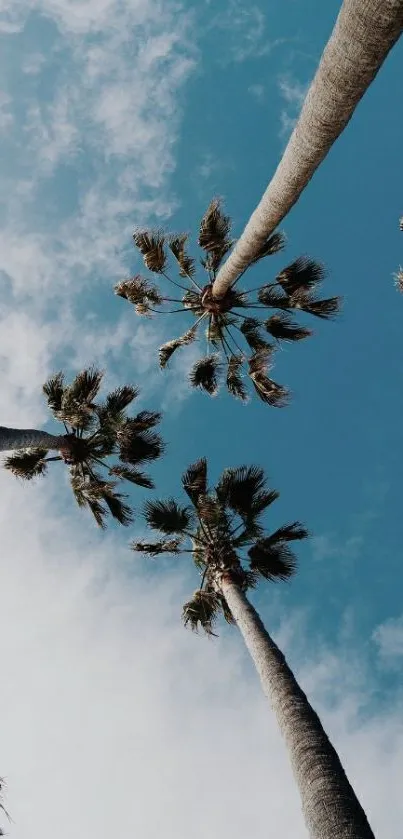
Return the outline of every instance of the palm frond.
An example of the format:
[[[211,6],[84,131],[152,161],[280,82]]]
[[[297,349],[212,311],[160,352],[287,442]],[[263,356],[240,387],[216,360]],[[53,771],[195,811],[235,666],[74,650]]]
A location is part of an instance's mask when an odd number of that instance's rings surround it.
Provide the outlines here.
[[[197,506],[201,496],[205,496],[207,492],[207,462],[206,458],[202,458],[189,466],[182,476],[182,485],[186,493],[194,505]]]
[[[4,468],[12,472],[15,477],[25,480],[31,480],[36,477],[44,475],[47,470],[47,464],[45,460],[47,453],[47,449],[37,448],[31,448],[26,450],[17,452],[7,457],[3,463]]]
[[[229,393],[244,402],[247,402],[247,391],[243,382],[240,372],[242,368],[243,359],[242,356],[232,356],[229,361],[227,370],[226,385]]]
[[[249,347],[255,352],[262,350],[270,351],[274,349],[273,346],[264,339],[260,331],[260,322],[254,318],[248,318],[243,321],[240,329]]]
[[[122,281],[115,286],[115,294],[126,299],[136,307],[140,306],[144,306],[148,312],[151,305],[161,305],[164,300],[157,286],[139,275],[137,275],[130,279]],[[142,313],[141,308],[138,314]]]
[[[222,260],[233,244],[233,240],[229,236],[231,229],[231,222],[230,217],[225,215],[221,209],[221,203],[219,199],[215,198],[211,202],[201,221],[199,233],[198,243],[203,250],[207,252],[206,269],[215,272],[218,268]]]
[[[166,501],[159,500],[155,501],[147,501],[144,506],[144,516],[148,524],[152,529],[157,530],[168,535],[173,534],[181,534],[185,532],[191,524],[192,520],[192,512],[190,508],[178,505],[175,499],[171,498]]]
[[[43,386],[43,392],[47,399],[48,406],[57,419],[62,406],[62,402],[64,391],[64,374],[60,371],[48,379]]]
[[[206,391],[209,395],[213,396],[217,393],[218,387],[218,377],[222,370],[222,366],[218,355],[210,355],[202,358],[195,363],[190,372],[189,378],[191,386],[195,388],[198,387]]]
[[[178,348],[192,343],[195,339],[197,334],[197,326],[192,326],[185,334],[162,345],[159,350],[159,362],[161,369],[165,368],[169,360],[173,354]]]
[[[403,292],[403,268],[399,265],[399,270],[393,274],[395,285],[400,292]]]
[[[197,316],[201,316],[204,312],[204,308],[201,302],[201,294],[192,289],[187,290],[182,298],[182,302],[185,309],[192,310],[193,314]]]
[[[280,291],[274,284],[268,284],[259,289],[257,297],[261,304],[270,308],[275,308],[286,311],[290,308],[290,303],[289,296]]]
[[[182,617],[185,627],[189,626],[192,631],[198,631],[200,626],[208,635],[214,635],[213,626],[216,619],[220,608],[220,598],[215,592],[208,590],[196,590],[192,598],[183,606]]]
[[[325,274],[324,266],[304,256],[298,258],[279,273],[276,279],[286,294],[290,296],[297,291],[309,291],[315,287],[323,281]]]
[[[265,328],[270,335],[277,340],[281,340],[293,342],[301,340],[312,335],[312,330],[300,326],[285,313],[271,316],[268,320],[265,321]]]
[[[267,539],[267,543],[271,545],[275,545],[282,542],[286,542],[305,539],[309,537],[309,532],[299,521],[295,521],[289,524],[284,525],[272,533]]]
[[[109,393],[104,403],[97,406],[96,411],[101,426],[110,426],[116,429],[125,421],[125,410],[136,398],[139,392],[137,388],[129,385],[125,385],[116,389]]]
[[[123,426],[117,433],[117,441],[119,448],[119,455],[122,462],[135,466],[143,462],[148,462],[157,459],[162,455],[164,448],[163,443],[159,435],[148,430],[146,431],[140,431],[135,419],[127,419]]]
[[[250,567],[252,571],[256,572],[269,581],[286,580],[293,576],[296,570],[296,558],[293,552],[283,543],[275,545],[270,544],[267,539],[260,539],[248,550],[248,555],[250,562]]]
[[[72,490],[77,503],[80,508],[88,507],[92,513],[96,522],[101,529],[106,529],[105,518],[108,512],[99,500],[99,495],[91,484],[80,475],[72,473],[70,480]]]
[[[250,514],[254,501],[266,487],[266,479],[262,468],[254,466],[246,466],[245,465],[235,468],[228,468],[224,470],[215,489],[218,500],[223,507],[227,507],[240,515],[244,517]]]
[[[154,488],[154,483],[148,475],[133,467],[126,467],[119,465],[114,465],[109,470],[110,474],[115,476],[122,480],[126,480],[136,485],[149,489]]]
[[[264,349],[254,354],[249,360],[249,374],[255,389],[261,400],[265,403],[275,407],[284,407],[287,403],[289,399],[289,391],[268,377],[266,373],[270,356]]]
[[[133,235],[134,242],[142,255],[145,264],[148,269],[154,273],[159,273],[163,272],[166,266],[165,239],[162,231],[138,230]]]
[[[104,373],[94,367],[90,367],[77,374],[68,388],[69,399],[81,403],[91,404],[96,397],[100,389]]]
[[[281,232],[276,232],[269,236],[261,246],[251,265],[259,261],[265,257],[277,253],[283,249],[285,245],[285,235]]]
[[[130,506],[124,503],[123,499],[128,496],[119,493],[114,490],[112,485],[105,483],[102,492],[100,496],[104,501],[107,506],[112,517],[124,526],[128,526],[133,520],[133,512]]]
[[[321,300],[315,299],[308,295],[303,295],[299,296],[297,293],[290,298],[291,304],[294,308],[298,308],[319,318],[327,320],[334,318],[340,312],[342,299],[339,297],[335,297]]]
[[[154,543],[138,542],[132,542],[130,546],[133,551],[142,553],[150,557],[154,557],[165,553],[172,554],[178,554],[181,552],[180,547],[183,540],[176,538],[178,539],[163,540]]]
[[[139,431],[145,431],[149,430],[159,424],[161,420],[162,416],[161,412],[155,412],[144,410],[135,415],[131,420],[132,426],[136,428]]]
[[[169,237],[168,245],[179,265],[180,269],[179,273],[181,277],[193,277],[195,273],[195,260],[186,253],[185,246],[188,239],[188,234],[180,234]]]

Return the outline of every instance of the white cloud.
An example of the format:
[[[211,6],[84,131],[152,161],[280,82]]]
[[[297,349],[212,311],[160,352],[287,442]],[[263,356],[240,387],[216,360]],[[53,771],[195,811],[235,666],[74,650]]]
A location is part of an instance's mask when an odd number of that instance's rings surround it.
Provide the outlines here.
[[[298,116],[303,104],[310,83],[303,84],[289,73],[280,77],[278,82],[280,94],[286,103],[286,107],[282,109],[280,118],[281,122],[280,136],[287,137],[292,131],[297,121]]]
[[[377,627],[373,634],[373,638],[378,648],[381,658],[387,662],[393,659],[403,656],[403,616],[388,620]]]
[[[0,91],[0,132],[5,132],[13,124],[14,120],[13,114],[9,110],[12,100],[10,96],[6,93],[4,91]]]
[[[257,84],[253,84],[248,87],[248,91],[252,97],[256,99],[258,102],[262,102],[265,92],[265,86],[259,83],[255,83]]]

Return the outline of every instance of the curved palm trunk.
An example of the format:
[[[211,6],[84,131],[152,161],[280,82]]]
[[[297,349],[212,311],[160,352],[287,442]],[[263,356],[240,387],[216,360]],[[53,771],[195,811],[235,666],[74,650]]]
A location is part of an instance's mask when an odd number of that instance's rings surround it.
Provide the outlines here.
[[[282,653],[268,634],[258,614],[239,587],[230,581],[223,578],[220,588],[253,660],[260,677],[263,689],[273,708],[288,748],[294,773],[300,793],[305,820],[312,839],[375,839],[363,810],[347,778],[338,756],[327,736],[317,715],[299,686]]]
[[[371,83],[403,29],[403,0],[344,0],[332,34],[325,48],[318,69],[310,87],[297,123],[275,173],[260,202],[252,215],[234,249],[219,272],[213,287],[215,297],[222,296],[256,255],[260,246],[274,230],[296,202],[305,187],[350,119],[358,103]]]
[[[59,450],[67,447],[67,440],[66,436],[58,436],[52,435],[44,431],[32,429],[17,429],[4,427],[0,426],[0,451],[6,451],[22,449],[33,447],[42,447],[49,450]]]

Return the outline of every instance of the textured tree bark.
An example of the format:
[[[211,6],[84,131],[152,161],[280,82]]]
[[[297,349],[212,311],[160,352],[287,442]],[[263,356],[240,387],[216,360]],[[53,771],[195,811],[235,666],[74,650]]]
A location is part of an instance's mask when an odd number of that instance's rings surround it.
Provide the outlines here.
[[[22,449],[33,447],[42,447],[49,450],[58,450],[68,448],[68,441],[66,436],[58,436],[52,435],[44,431],[31,429],[15,429],[0,426],[0,451],[6,451]]]
[[[221,297],[256,255],[259,247],[274,230],[293,206],[336,140],[350,120],[357,105],[403,30],[403,0],[344,0],[333,31],[323,53],[318,69],[310,87],[298,120],[277,169],[260,202],[252,215],[234,249],[220,270],[213,287],[213,296]]]
[[[289,751],[292,767],[300,793],[305,820],[311,839],[374,839],[374,835],[363,810],[349,782],[336,752],[329,740],[316,714],[287,664],[284,656],[266,630],[258,614],[239,587],[230,581],[223,578],[220,588],[239,629],[259,674],[263,689],[272,706]]]

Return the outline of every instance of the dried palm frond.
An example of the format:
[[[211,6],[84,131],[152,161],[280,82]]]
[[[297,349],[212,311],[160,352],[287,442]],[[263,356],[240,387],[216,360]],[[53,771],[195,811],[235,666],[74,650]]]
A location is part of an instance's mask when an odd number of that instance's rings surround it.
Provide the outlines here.
[[[257,253],[251,264],[255,263],[267,256],[272,255],[280,251],[284,248],[286,239],[285,240],[285,235],[281,232],[276,232],[268,237],[262,244]]]
[[[319,318],[327,320],[334,318],[339,313],[341,305],[341,297],[335,297],[321,300],[315,299],[308,295],[299,295],[297,291],[290,299],[291,304],[294,308],[298,308]]]
[[[218,387],[218,377],[221,372],[222,366],[218,355],[210,355],[202,358],[194,364],[190,372],[189,377],[190,383],[192,387],[198,387],[206,391],[209,395],[213,396],[217,393]]]
[[[139,275],[136,275],[130,279],[122,281],[115,286],[115,294],[126,299],[135,306],[145,306],[148,312],[150,305],[161,305],[164,300],[157,286]]]
[[[103,379],[104,373],[94,367],[90,367],[77,374],[68,388],[66,387],[62,408],[66,400],[66,396],[70,400],[80,403],[86,403],[90,405],[96,397],[100,389]]]
[[[282,292],[274,284],[268,284],[259,289],[258,294],[258,300],[261,304],[270,308],[275,308],[284,310],[288,310],[290,307],[290,298]]]
[[[189,601],[183,605],[182,617],[185,627],[189,626],[192,630],[198,632],[199,626],[209,635],[214,635],[213,628],[214,623],[217,617],[220,606],[220,601],[219,597],[214,591],[206,590],[197,590]]]
[[[184,308],[193,311],[194,314],[200,316],[204,313],[204,307],[201,301],[201,294],[196,291],[190,289],[182,296],[182,301]]]
[[[312,330],[300,326],[287,315],[284,313],[271,316],[264,324],[267,331],[271,336],[277,340],[282,340],[294,342],[301,340],[312,335]]]
[[[296,572],[296,558],[293,552],[283,543],[276,545],[272,545],[267,542],[270,540],[262,539],[256,542],[248,551],[248,556],[250,560],[250,569],[258,573],[267,580],[273,581],[289,579]]]
[[[202,249],[206,251],[207,257],[205,264],[207,270],[216,271],[224,257],[233,244],[233,240],[229,238],[231,227],[231,222],[230,217],[225,215],[221,210],[221,201],[217,198],[212,200],[200,223],[198,243]]]
[[[43,392],[46,397],[49,408],[56,417],[61,410],[62,402],[64,391],[64,376],[62,372],[57,372],[48,379],[43,386]]]
[[[162,273],[166,266],[165,239],[164,235],[162,231],[141,230],[134,232],[133,237],[135,244],[143,256],[144,262],[147,268],[154,273]]]
[[[178,505],[175,499],[171,498],[166,501],[156,500],[158,501],[148,501],[144,503],[143,513],[148,525],[152,528],[168,535],[175,534],[180,534],[187,530],[192,522],[192,513],[191,508]]]
[[[179,275],[182,277],[193,277],[195,273],[195,260],[186,253],[185,246],[188,239],[188,234],[179,234],[181,235],[171,236],[168,241],[168,245],[178,263],[180,268]]]
[[[242,368],[243,360],[243,356],[233,356],[229,359],[226,381],[226,385],[229,393],[244,402],[247,402],[247,392],[240,373]]]
[[[153,428],[160,423],[162,416],[160,412],[147,411],[145,410],[140,412],[131,419],[132,428],[134,428],[138,431],[145,431]]]
[[[197,506],[201,497],[205,495],[207,491],[207,463],[206,458],[202,458],[197,461],[189,466],[189,467],[182,476],[182,486],[194,505]]]
[[[249,360],[249,374],[256,391],[262,401],[275,407],[283,407],[287,404],[289,397],[289,391],[268,377],[266,373],[270,356],[265,350],[261,350],[253,355]]]
[[[308,291],[312,289],[323,281],[325,274],[324,267],[320,264],[306,257],[300,257],[282,270],[278,275],[276,279],[287,295],[291,295],[297,291]]]
[[[16,452],[6,457],[3,463],[4,468],[12,472],[15,477],[25,480],[31,480],[36,477],[44,475],[47,470],[47,464],[45,460],[47,454],[47,450],[42,448],[31,448],[23,451]]]
[[[142,487],[145,488],[154,488],[154,483],[148,475],[133,467],[127,467],[116,465],[109,469],[109,473],[121,479]]]
[[[175,554],[181,553],[180,547],[183,540],[179,539],[162,540],[154,543],[138,542],[132,542],[130,547],[133,551],[143,553],[151,557],[155,557],[164,553]]]
[[[240,330],[244,336],[249,347],[255,352],[263,350],[270,352],[274,350],[274,347],[263,338],[259,328],[261,324],[259,321],[253,318],[248,318],[243,321]]]
[[[180,347],[188,345],[194,341],[197,335],[197,326],[192,326],[185,334],[178,338],[169,341],[160,347],[159,352],[159,362],[161,369],[165,368],[169,360],[175,351]]]

